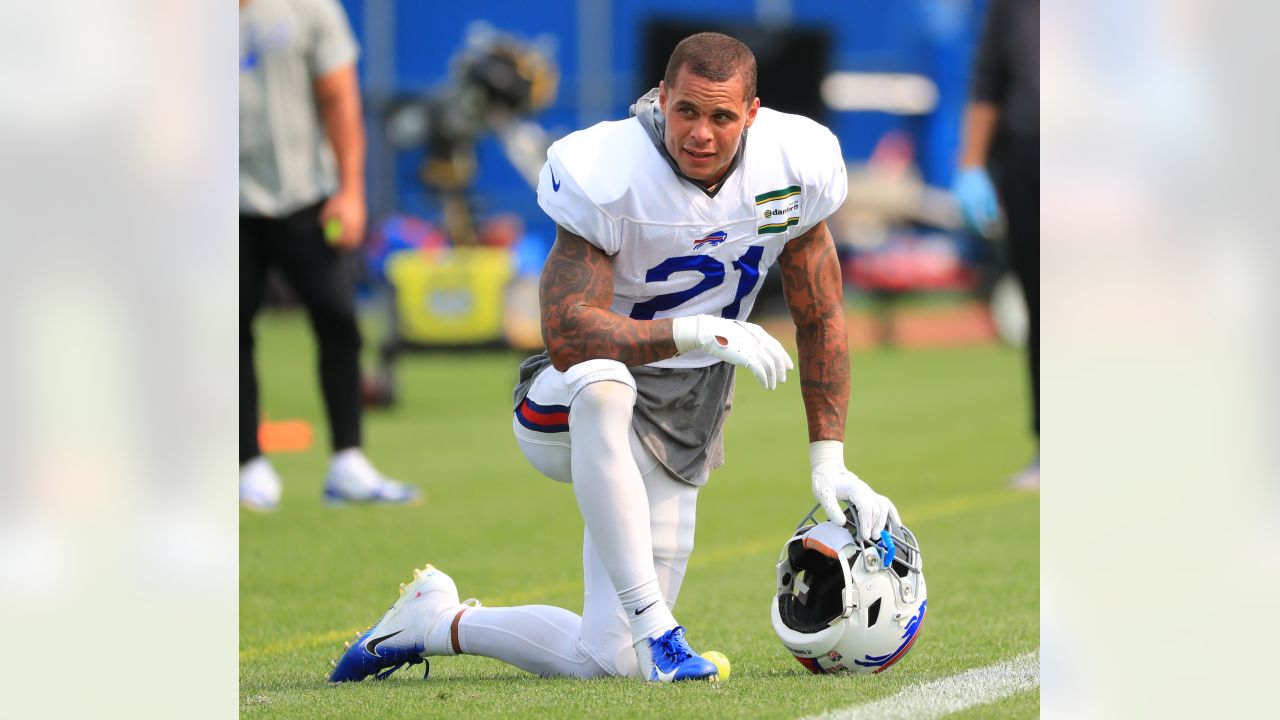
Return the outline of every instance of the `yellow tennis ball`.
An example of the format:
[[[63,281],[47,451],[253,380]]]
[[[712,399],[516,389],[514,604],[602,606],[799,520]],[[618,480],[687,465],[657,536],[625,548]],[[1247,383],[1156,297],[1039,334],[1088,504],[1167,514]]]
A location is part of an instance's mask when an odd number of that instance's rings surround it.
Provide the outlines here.
[[[333,217],[324,223],[323,229],[326,241],[331,244],[335,244],[341,239],[344,228],[341,218]]]
[[[702,657],[712,662],[718,668],[718,679],[722,681],[727,680],[731,673],[731,667],[729,659],[719,651],[708,651],[702,654]]]

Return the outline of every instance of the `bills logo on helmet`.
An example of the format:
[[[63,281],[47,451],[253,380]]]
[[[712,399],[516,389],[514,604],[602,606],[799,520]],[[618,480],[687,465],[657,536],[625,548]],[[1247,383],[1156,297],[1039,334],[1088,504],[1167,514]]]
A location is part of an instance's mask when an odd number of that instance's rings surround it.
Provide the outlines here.
[[[727,231],[719,230],[709,234],[706,236],[693,242],[694,247],[700,247],[704,246],[713,247],[724,242],[727,238]]]
[[[882,672],[890,667],[905,655],[917,638],[923,622],[926,610],[927,599],[921,605],[918,613],[909,620],[902,636],[903,642],[894,652],[880,656],[865,656],[863,661],[854,660],[855,664],[864,667],[876,667],[875,673]]]

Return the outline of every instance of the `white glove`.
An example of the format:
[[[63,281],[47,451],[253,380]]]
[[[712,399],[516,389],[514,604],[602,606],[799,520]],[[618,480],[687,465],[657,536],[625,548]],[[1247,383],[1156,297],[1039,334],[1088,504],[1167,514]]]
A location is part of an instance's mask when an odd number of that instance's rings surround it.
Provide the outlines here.
[[[842,525],[846,520],[838,501],[845,500],[857,510],[860,537],[869,542],[878,537],[890,518],[901,526],[901,519],[895,506],[887,497],[878,494],[866,483],[844,466],[843,441],[817,441],[810,444],[810,457],[812,473],[812,490],[815,497],[831,520]]]
[[[758,381],[769,390],[773,390],[778,382],[785,382],[786,371],[794,367],[791,360],[779,342],[755,324],[705,315],[673,318],[673,335],[677,349],[681,352],[700,350],[718,359],[749,369]]]

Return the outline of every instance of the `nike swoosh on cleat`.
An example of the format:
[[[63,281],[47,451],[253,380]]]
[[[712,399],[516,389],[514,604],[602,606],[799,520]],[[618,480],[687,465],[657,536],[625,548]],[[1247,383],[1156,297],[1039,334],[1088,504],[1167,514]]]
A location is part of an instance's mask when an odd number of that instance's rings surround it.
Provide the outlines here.
[[[403,628],[390,634],[373,639],[366,643],[365,648],[369,653],[377,657],[381,657],[376,650],[377,646],[384,641],[395,636],[403,632]]]
[[[556,179],[553,168],[551,168],[550,171],[553,189],[556,193],[560,189],[561,183]]]
[[[635,616],[639,616],[646,611],[658,601],[654,601],[647,605],[643,608],[635,610],[634,612]]]
[[[655,679],[662,682],[671,682],[674,680],[676,673],[676,669],[666,672],[660,670],[655,667],[654,669],[655,675]]]

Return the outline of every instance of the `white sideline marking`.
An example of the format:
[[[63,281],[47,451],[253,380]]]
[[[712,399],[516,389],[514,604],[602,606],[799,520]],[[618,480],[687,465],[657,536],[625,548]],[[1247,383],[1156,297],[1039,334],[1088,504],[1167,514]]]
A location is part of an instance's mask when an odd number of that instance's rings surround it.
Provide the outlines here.
[[[971,670],[939,680],[910,687],[892,696],[869,703],[831,711],[804,720],[861,720],[866,719],[889,720],[932,719],[973,707],[988,704],[1004,698],[1039,686],[1039,659],[1037,650],[994,665]]]

